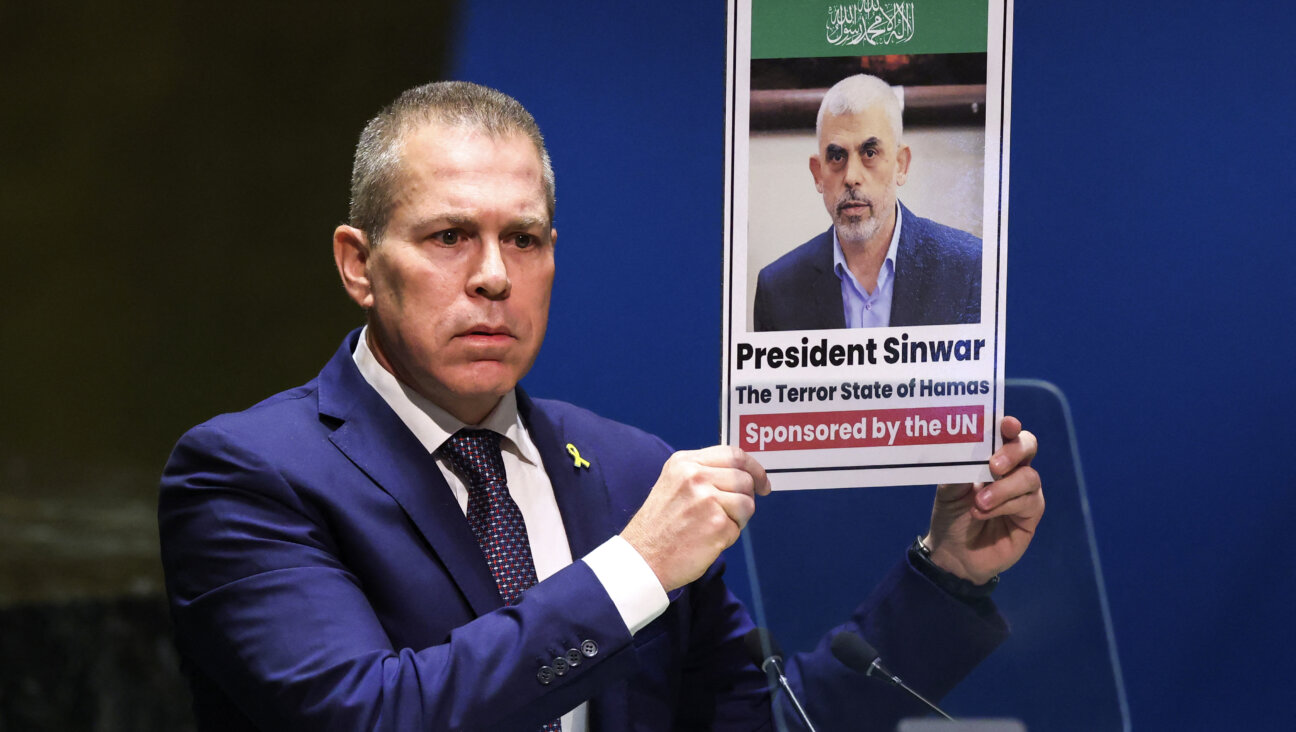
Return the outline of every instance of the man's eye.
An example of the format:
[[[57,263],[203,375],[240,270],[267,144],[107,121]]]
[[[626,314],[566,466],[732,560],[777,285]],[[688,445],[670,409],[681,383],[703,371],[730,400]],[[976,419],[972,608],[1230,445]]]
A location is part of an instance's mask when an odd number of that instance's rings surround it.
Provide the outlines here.
[[[514,237],[515,246],[521,249],[526,249],[535,246],[538,242],[538,238],[530,234],[519,234]]]
[[[455,230],[446,230],[435,233],[432,238],[441,244],[452,246],[458,244],[462,238],[459,231]]]
[[[845,156],[844,152],[832,150],[827,153],[828,160],[831,162],[840,162],[844,160]]]
[[[868,148],[863,153],[864,157],[869,158],[874,158],[878,156],[878,151],[872,148]]]

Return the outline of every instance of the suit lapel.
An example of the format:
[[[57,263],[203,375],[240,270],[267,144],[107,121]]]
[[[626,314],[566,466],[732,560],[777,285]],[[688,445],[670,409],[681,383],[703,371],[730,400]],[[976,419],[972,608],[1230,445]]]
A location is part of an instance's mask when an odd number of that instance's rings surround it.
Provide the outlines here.
[[[841,283],[834,271],[833,258],[833,229],[829,228],[827,232],[819,237],[811,260],[814,268],[813,279],[808,288],[812,296],[811,303],[812,310],[807,321],[816,328],[839,329],[846,327],[844,309],[842,304]]]
[[[519,411],[541,456],[545,471],[550,480],[562,519],[573,559],[578,560],[617,532],[611,521],[611,509],[600,456],[590,452],[591,445],[583,440],[581,435],[569,433],[566,425],[555,415],[538,406],[519,388],[517,392]],[[578,466],[576,457],[568,451],[568,444],[579,453],[582,462]]]
[[[901,233],[897,248],[895,281],[893,287],[891,316],[889,326],[906,326],[929,322],[923,310],[931,304],[926,292],[929,273],[924,271],[916,251],[916,231],[918,225],[913,214],[901,204],[896,202],[902,213]]]
[[[350,334],[318,378],[320,413],[343,422],[330,436],[330,440],[353,463],[399,504],[442,562],[476,614],[484,614],[502,606],[497,587],[462,511],[432,456],[360,374],[351,357],[359,330]]]

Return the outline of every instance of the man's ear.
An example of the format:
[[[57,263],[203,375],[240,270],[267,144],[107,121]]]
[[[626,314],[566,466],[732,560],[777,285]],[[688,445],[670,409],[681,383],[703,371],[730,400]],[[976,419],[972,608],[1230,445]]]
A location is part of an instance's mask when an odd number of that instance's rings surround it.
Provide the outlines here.
[[[897,160],[896,185],[904,185],[907,180],[908,171],[911,160],[911,151],[908,145],[902,145],[897,153]]]
[[[814,180],[816,189],[821,195],[823,192],[823,185],[821,175],[821,163],[817,154],[809,157],[809,168]]]
[[[371,252],[367,235],[360,229],[346,225],[340,225],[334,230],[333,247],[335,262],[343,284],[351,299],[363,308],[368,309],[373,305],[373,293],[368,271],[368,265]]]

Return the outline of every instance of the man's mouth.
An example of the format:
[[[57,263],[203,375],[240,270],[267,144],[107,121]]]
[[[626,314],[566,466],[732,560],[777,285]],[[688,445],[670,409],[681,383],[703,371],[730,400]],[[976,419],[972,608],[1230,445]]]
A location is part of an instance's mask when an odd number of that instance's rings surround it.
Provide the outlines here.
[[[469,327],[459,333],[457,337],[490,342],[497,342],[512,339],[513,335],[507,327],[502,325],[494,326],[496,325],[477,324]]]
[[[866,209],[871,211],[872,207],[870,203],[863,200],[850,199],[840,202],[837,208],[839,213],[849,215],[863,215]]]

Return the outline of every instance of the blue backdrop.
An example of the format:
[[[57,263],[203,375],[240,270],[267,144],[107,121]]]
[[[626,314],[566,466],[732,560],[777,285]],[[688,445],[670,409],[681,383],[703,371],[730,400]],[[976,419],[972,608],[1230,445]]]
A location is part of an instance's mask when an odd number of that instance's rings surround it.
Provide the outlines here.
[[[1296,151],[1287,128],[1296,88],[1287,51],[1296,22],[1285,4],[1152,1],[1134,4],[1018,3],[1016,8],[1007,373],[1052,380],[1071,397],[1134,724],[1149,729],[1275,728],[1296,668],[1296,644],[1289,620],[1296,566],[1288,541],[1296,473],[1284,449],[1296,400],[1292,385],[1294,239],[1281,216],[1296,190]],[[527,384],[534,394],[564,398],[651,430],[683,448],[712,443],[718,435],[725,9],[723,2],[608,3],[585,0],[555,4],[490,1],[470,3],[452,40],[456,76],[500,87],[532,109],[547,135],[558,175],[559,271],[547,344]]]

